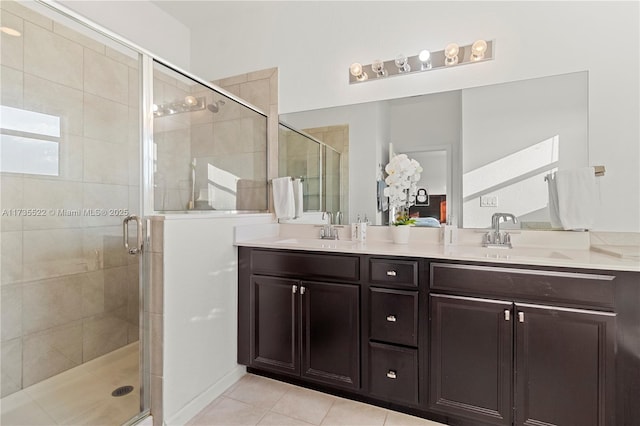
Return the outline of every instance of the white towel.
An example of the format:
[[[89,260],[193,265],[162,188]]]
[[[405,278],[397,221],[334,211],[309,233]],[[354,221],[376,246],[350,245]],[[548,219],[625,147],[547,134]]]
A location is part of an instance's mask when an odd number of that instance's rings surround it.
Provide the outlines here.
[[[559,209],[558,194],[557,185],[555,173],[551,173],[546,175],[545,180],[547,181],[548,189],[549,202],[548,203],[550,218],[551,226],[554,228],[562,228],[562,223],[560,219],[559,213]]]
[[[294,204],[295,210],[294,208],[295,218],[301,218],[303,214],[303,184],[301,179],[294,179],[293,184]]]
[[[595,176],[595,171],[593,167],[578,168],[580,169],[562,170],[556,172],[556,180],[560,221],[565,230],[585,230],[590,229],[593,225],[598,204]]]
[[[293,186],[291,177],[283,177],[281,178],[276,178],[272,180],[272,184],[275,214],[278,219],[292,219],[295,215],[295,210]]]

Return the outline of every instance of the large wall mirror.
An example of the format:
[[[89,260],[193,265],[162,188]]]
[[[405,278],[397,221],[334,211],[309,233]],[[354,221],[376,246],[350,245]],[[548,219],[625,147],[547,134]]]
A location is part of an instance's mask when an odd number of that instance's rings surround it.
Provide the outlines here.
[[[529,229],[550,229],[547,188],[543,177],[553,170],[588,166],[588,75],[586,71],[440,93],[285,114],[280,119],[301,130],[332,126],[347,126],[349,158],[343,172],[348,174],[348,187],[341,188],[343,204],[348,203],[349,222],[365,215],[376,225],[388,224],[388,215],[378,197],[380,180],[384,178],[382,171],[389,158],[390,143],[395,153],[404,153],[420,162],[424,168],[422,184],[430,195],[428,210],[425,205],[420,214],[430,215],[441,221],[448,219],[465,228],[485,228],[490,226],[492,213],[507,212],[516,214],[522,227]],[[443,200],[446,206],[446,212],[439,208]]]

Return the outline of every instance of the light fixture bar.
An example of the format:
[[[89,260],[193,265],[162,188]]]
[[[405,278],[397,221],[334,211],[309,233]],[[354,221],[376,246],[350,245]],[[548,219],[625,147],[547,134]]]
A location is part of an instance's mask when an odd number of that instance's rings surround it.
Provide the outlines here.
[[[461,65],[474,64],[494,59],[494,51],[495,41],[487,41],[486,42],[487,47],[483,57],[479,59],[472,58],[472,48],[473,44],[459,46],[458,61],[456,65],[445,65],[446,58],[444,49],[430,53],[431,67],[423,67],[418,54],[406,58],[409,71],[402,71],[396,64],[396,59],[391,59],[383,62],[383,69],[386,70],[386,76],[378,75],[372,71],[371,64],[361,65],[362,76],[358,78],[349,71],[349,83],[354,84],[385,79],[391,77],[401,75],[406,75],[446,68],[453,68]]]

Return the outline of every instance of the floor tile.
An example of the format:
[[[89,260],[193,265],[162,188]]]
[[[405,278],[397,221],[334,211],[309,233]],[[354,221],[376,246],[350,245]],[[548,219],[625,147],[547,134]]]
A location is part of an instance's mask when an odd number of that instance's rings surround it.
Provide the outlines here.
[[[276,413],[272,412],[268,412],[262,419],[258,424],[258,426],[311,426],[311,424],[300,420],[295,419]]]
[[[387,411],[381,408],[366,404],[339,398],[333,404],[322,422],[322,426],[344,426],[348,425],[383,426],[385,422]]]
[[[272,411],[290,417],[308,422],[316,425],[320,425],[336,398],[332,396],[303,388],[294,387],[285,393],[272,409]]]
[[[443,424],[432,421],[425,419],[393,411],[388,411],[386,420],[383,426],[444,426]]]
[[[0,420],[0,424],[5,425],[19,425],[42,426],[47,426],[56,425],[55,420],[48,415],[45,411],[34,402],[32,398],[23,391],[20,391],[6,397],[2,398]]]
[[[269,409],[273,408],[278,401],[288,390],[292,389],[292,386],[278,381],[258,376],[247,374],[240,380],[227,392],[225,392],[225,396],[262,408]]]
[[[260,408],[222,396],[208,407],[206,408],[187,424],[194,426],[256,426],[266,413],[267,410]]]

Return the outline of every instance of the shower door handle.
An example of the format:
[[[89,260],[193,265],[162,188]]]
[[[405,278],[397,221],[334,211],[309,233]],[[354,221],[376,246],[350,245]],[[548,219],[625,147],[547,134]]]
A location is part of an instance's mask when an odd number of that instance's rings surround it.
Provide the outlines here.
[[[135,215],[131,215],[126,217],[123,221],[123,240],[124,246],[128,253],[128,254],[132,255],[141,254],[143,247],[143,235],[142,222],[141,218]],[[136,221],[136,244],[134,248],[129,245],[129,238],[128,225],[130,221]]]

